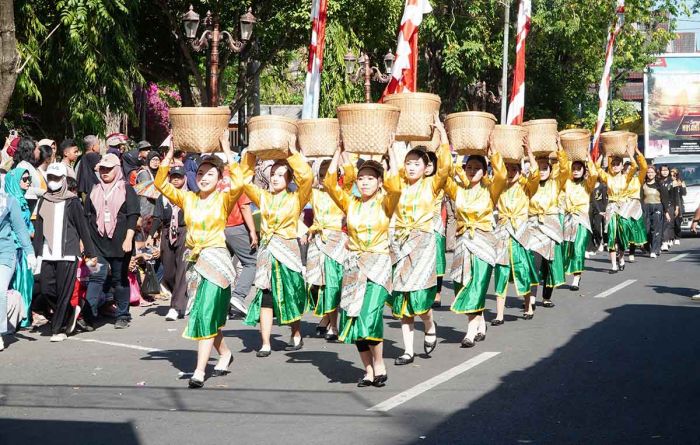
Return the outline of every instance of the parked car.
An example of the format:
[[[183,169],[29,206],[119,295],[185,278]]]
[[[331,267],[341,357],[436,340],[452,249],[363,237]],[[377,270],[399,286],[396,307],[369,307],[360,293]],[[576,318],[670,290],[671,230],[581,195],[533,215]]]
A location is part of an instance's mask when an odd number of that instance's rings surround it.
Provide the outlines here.
[[[661,156],[653,159],[653,165],[657,167],[667,165],[669,169],[676,168],[680,173],[687,186],[687,193],[684,198],[684,203],[682,215],[682,231],[689,231],[693,216],[700,203],[700,155],[669,155],[667,156]]]

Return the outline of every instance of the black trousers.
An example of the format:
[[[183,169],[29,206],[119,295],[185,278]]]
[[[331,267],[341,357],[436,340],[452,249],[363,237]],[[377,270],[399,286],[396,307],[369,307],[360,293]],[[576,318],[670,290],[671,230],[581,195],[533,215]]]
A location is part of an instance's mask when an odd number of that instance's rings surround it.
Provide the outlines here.
[[[71,314],[70,307],[70,302],[73,292],[77,275],[77,261],[43,261],[41,266],[40,279],[43,297],[54,310],[53,316],[51,320],[51,328],[52,334],[57,334],[65,329],[68,318]]]
[[[175,243],[171,244],[169,240],[166,236],[166,230],[161,241],[161,262],[163,269],[163,276],[162,283],[172,292],[170,307],[175,309],[181,314],[185,313],[187,305],[187,283],[186,279],[187,263],[184,257],[186,249],[185,241],[186,229],[183,227],[178,230],[178,237]]]
[[[591,227],[592,231],[592,235],[589,242],[589,250],[593,251],[597,250],[600,246],[604,244],[605,240],[604,234],[606,229],[604,228],[605,222],[604,217],[601,213],[595,212],[591,212],[590,217]]]
[[[644,204],[644,217],[647,230],[650,252],[659,255],[661,251],[661,245],[663,237],[663,228],[665,217],[663,214],[663,208],[662,204]]]
[[[544,300],[551,300],[554,288],[546,286],[547,278],[549,274],[551,265],[549,260],[547,260],[538,253],[534,253],[536,263],[540,273],[542,292],[542,296]]]

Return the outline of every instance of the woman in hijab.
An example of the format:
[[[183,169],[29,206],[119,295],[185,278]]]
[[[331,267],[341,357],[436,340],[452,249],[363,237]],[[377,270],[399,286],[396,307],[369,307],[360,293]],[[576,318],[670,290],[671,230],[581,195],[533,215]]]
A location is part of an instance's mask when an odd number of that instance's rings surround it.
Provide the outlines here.
[[[40,151],[33,139],[25,137],[20,139],[16,150],[13,157],[13,168],[21,167],[29,171],[32,180],[30,186],[25,195],[26,200],[28,201],[30,210],[33,211],[39,198],[45,191],[45,184],[42,174],[34,167],[38,165]]]
[[[61,163],[51,163],[46,170],[47,184],[47,191],[39,202],[36,221],[36,233],[33,240],[34,248],[41,259],[40,283],[43,295],[54,310],[51,322],[52,342],[60,342],[66,339],[75,327],[73,323],[67,327],[67,320],[77,320],[77,316],[70,313],[70,303],[77,274],[78,260],[83,252],[88,266],[93,268],[97,263],[94,247],[87,226],[82,205],[76,195],[68,190],[66,165]],[[81,307],[77,306],[75,310],[79,313]],[[83,247],[81,253],[81,242]]]
[[[28,267],[27,257],[21,249],[21,245],[20,240],[17,234],[13,232],[13,236],[18,253],[15,273],[10,287],[21,294],[23,302],[23,312],[21,327],[27,327],[31,325],[31,305],[34,285],[33,270]],[[6,193],[16,199],[19,204],[22,217],[30,237],[34,235],[34,227],[31,221],[31,211],[25,195],[32,183],[30,173],[22,167],[17,167],[6,174],[4,187]]]
[[[16,234],[24,254],[27,258],[28,268],[33,269],[37,263],[26,226],[22,216],[19,204],[15,198],[0,190],[0,350],[4,350],[4,343],[2,336],[8,332],[7,307],[7,291],[14,272],[17,260],[17,249],[13,234]]]
[[[141,215],[145,218],[154,214],[156,199],[160,196],[160,192],[154,187],[154,179],[161,162],[160,155],[157,151],[150,151],[147,156],[146,165],[141,168],[137,175],[135,189],[139,197]]]
[[[111,281],[117,306],[115,329],[128,328],[130,319],[129,306],[130,293],[128,275],[128,268],[133,248],[133,240],[140,211],[138,198],[134,190],[124,179],[119,158],[113,154],[107,154],[97,165],[99,181],[92,189],[85,202],[85,213],[88,219],[88,227],[99,261],[104,266],[96,273],[92,273],[89,280],[87,295],[87,300],[91,310],[84,315],[97,317],[97,304],[107,277],[107,264],[111,272]]]

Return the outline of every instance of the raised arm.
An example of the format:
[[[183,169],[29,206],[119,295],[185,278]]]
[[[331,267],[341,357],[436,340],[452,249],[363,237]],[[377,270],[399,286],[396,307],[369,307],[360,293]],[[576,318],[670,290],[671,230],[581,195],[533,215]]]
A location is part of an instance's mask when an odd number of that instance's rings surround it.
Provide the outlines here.
[[[458,186],[456,182],[452,177],[448,177],[445,183],[444,187],[445,195],[449,197],[451,200],[455,201],[457,196]]]
[[[243,185],[242,186],[242,190],[257,207],[260,207],[260,205],[262,190],[249,179],[254,175],[254,168],[256,160],[254,155],[246,151],[243,156],[240,166],[240,171],[239,171]]]
[[[440,121],[438,113],[436,111],[434,124],[435,130],[440,134],[440,145],[436,153],[437,158],[436,173],[433,177],[432,185],[434,194],[437,195],[441,189],[443,189],[445,182],[449,175],[453,165],[452,156],[450,151],[449,140],[445,128],[442,122]]]
[[[288,162],[294,174],[294,178],[298,188],[297,193],[300,209],[303,209],[308,203],[311,197],[313,182],[313,172],[310,166],[306,162],[300,153],[293,148],[289,148],[292,154],[288,159]]]
[[[598,171],[596,167],[589,154],[587,161],[587,167],[588,175],[586,179],[586,190],[589,194],[592,193],[599,178]]]
[[[335,153],[332,160],[325,177],[323,180],[323,186],[331,198],[342,211],[347,214],[351,197],[349,192],[338,185],[338,181],[337,168],[340,156],[340,148]]]
[[[388,174],[385,174],[383,184],[385,194],[382,202],[382,206],[387,217],[391,218],[399,202],[401,195],[401,181],[399,175],[393,171]]]
[[[558,173],[556,179],[560,190],[563,190],[565,186],[567,180],[571,178],[571,164],[567,154],[563,149],[557,151],[558,165]]]
[[[352,190],[354,183],[357,178],[357,172],[355,167],[349,159],[346,159],[343,166],[343,189],[349,192]],[[340,159],[345,158],[345,155],[343,154]]]
[[[646,174],[648,168],[648,164],[643,154],[637,149],[636,151],[636,155],[638,163],[639,172],[638,179],[641,187],[644,185]]]
[[[507,183],[507,169],[500,153],[496,152],[491,155],[490,160],[493,172],[493,176],[490,180],[490,184],[488,186],[490,195],[493,203],[496,204],[501,194],[506,187]]]

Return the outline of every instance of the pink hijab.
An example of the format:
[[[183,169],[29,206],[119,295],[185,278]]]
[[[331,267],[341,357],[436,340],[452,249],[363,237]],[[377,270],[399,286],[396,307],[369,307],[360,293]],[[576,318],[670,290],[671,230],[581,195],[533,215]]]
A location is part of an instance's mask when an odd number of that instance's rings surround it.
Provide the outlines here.
[[[101,236],[106,236],[111,239],[113,237],[117,223],[117,217],[119,210],[126,200],[126,183],[124,179],[122,170],[120,166],[115,166],[117,173],[113,182],[108,184],[104,182],[98,174],[98,182],[93,188],[90,194],[90,198],[95,209],[96,213],[96,219],[98,231]],[[110,215],[109,222],[106,222],[104,215],[108,212]]]

